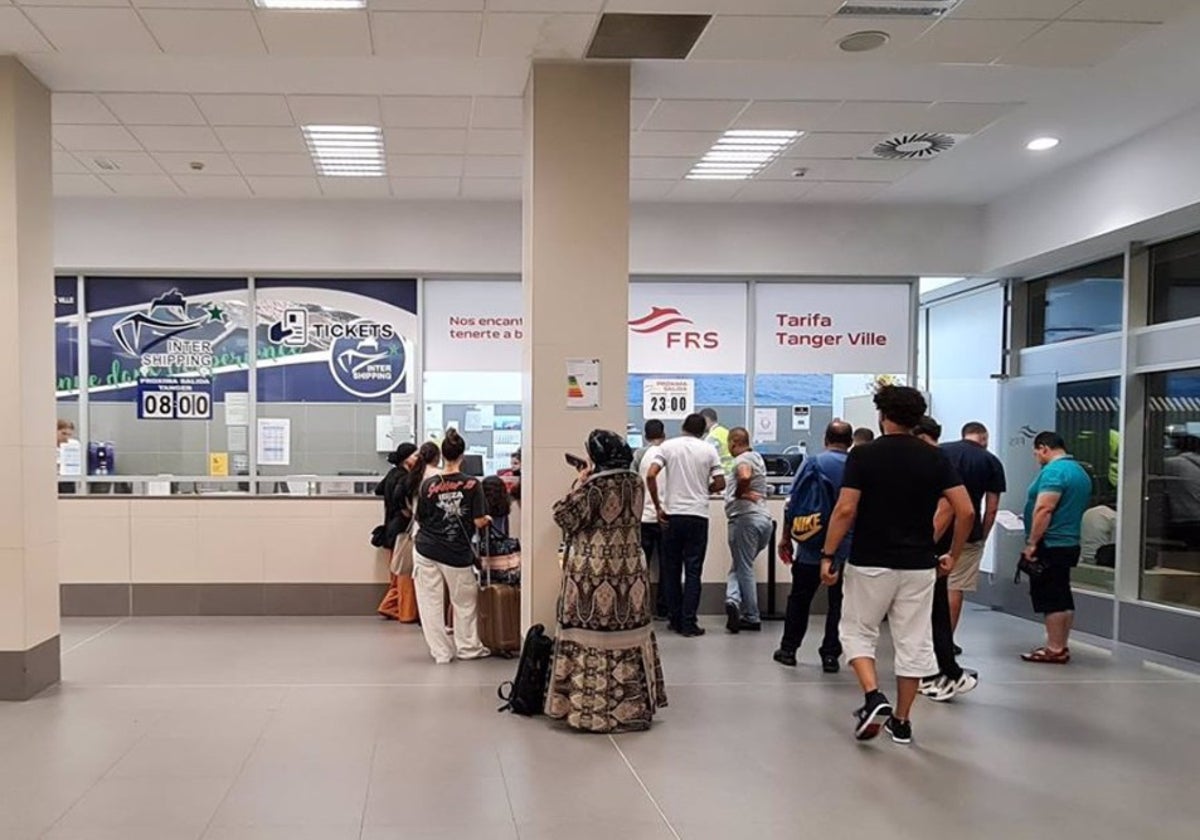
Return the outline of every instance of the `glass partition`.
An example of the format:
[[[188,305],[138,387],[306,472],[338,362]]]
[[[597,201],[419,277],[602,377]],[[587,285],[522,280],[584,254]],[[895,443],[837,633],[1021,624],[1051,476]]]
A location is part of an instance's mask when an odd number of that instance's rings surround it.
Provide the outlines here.
[[[1092,265],[1029,282],[1029,313],[1028,346],[1038,346],[1120,331],[1122,327],[1124,268],[1124,257],[1116,257]]]
[[[1151,252],[1151,324],[1200,317],[1200,235],[1194,235],[1154,247]]]

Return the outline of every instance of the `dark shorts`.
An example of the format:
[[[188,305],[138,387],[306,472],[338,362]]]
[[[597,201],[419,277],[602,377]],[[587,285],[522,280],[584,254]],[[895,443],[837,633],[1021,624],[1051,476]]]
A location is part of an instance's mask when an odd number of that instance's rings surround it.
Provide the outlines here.
[[[1071,585],[1071,569],[1079,563],[1080,547],[1053,548],[1042,546],[1038,552],[1038,558],[1046,567],[1046,571],[1039,577],[1030,580],[1030,594],[1034,612],[1041,614],[1074,611],[1075,606]]]

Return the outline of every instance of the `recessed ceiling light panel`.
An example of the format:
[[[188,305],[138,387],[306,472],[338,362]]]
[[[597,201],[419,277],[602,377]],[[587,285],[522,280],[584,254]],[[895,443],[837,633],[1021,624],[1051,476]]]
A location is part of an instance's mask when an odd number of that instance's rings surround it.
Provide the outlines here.
[[[804,133],[792,130],[730,130],[725,133],[693,168],[686,177],[690,180],[746,180],[754,177],[777,158]]]
[[[383,139],[381,129],[375,126],[333,125],[305,125],[303,129],[304,136],[318,173],[323,176],[344,177],[383,177],[386,173]]]
[[[1038,152],[1051,150],[1059,145],[1060,139],[1053,137],[1041,137],[1030,141],[1026,148],[1031,151]]]
[[[254,5],[259,8],[274,10],[325,11],[360,10],[366,8],[367,4],[366,0],[254,0]]]

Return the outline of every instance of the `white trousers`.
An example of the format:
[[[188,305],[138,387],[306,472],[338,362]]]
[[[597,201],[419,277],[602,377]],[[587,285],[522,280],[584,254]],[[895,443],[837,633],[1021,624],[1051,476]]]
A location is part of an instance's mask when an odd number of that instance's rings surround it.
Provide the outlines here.
[[[489,652],[480,641],[477,622],[477,602],[479,587],[472,568],[459,568],[440,564],[414,551],[414,579],[423,634],[432,656],[440,664],[448,663],[456,656],[461,659],[475,659],[487,656]],[[444,586],[448,588],[454,615],[454,635],[453,642],[446,630],[444,618]]]
[[[922,678],[938,671],[932,640],[932,609],[937,570],[899,570],[876,567],[865,567],[848,564],[844,569],[845,579],[843,611],[839,630],[847,662],[859,658],[875,659],[881,624],[886,614],[892,634],[895,655],[895,675],[899,677]]]

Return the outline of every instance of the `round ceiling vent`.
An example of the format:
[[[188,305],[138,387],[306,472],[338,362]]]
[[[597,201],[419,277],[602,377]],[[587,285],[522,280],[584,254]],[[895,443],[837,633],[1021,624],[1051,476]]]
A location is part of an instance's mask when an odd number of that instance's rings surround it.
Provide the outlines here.
[[[911,133],[898,135],[887,139],[876,145],[873,150],[875,157],[892,160],[915,160],[932,158],[952,148],[956,143],[956,139],[951,135],[940,133]]]
[[[882,31],[860,31],[849,35],[839,41],[838,46],[842,51],[850,53],[858,53],[871,51],[882,47],[887,44],[890,39],[890,35]]]

